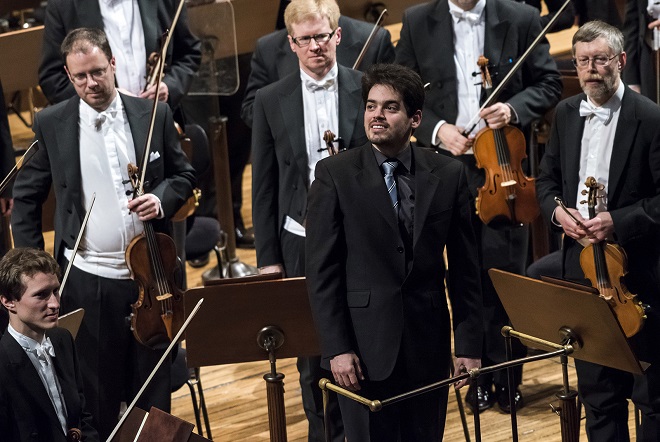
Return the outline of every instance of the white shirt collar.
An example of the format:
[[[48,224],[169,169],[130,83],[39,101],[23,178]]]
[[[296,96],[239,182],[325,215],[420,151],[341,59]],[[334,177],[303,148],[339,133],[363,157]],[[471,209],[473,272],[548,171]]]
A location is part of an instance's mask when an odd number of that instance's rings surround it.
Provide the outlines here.
[[[625,86],[621,78],[619,81],[619,85],[617,89],[610,99],[601,106],[597,106],[587,95],[587,101],[596,108],[601,107],[609,109],[613,112],[618,111],[621,105],[621,103],[625,90]]]
[[[301,68],[300,71],[300,76],[303,83],[310,82],[321,84],[329,80],[336,80],[338,73],[338,66],[336,60],[332,68],[328,72],[321,80],[317,80],[313,78],[308,74]]]
[[[484,13],[486,2],[486,0],[479,0],[475,6],[469,11],[465,11],[461,8],[450,1],[448,3],[450,12],[452,16],[454,23],[458,23],[459,19],[455,14],[455,13],[459,15],[464,12],[468,12],[477,15],[483,21],[484,17]],[[451,12],[454,11],[454,13]]]
[[[115,97],[106,110],[101,112],[98,112],[83,100],[81,98],[79,109],[80,117],[81,121],[85,121],[90,126],[95,126],[97,120],[99,116],[104,113],[112,113],[115,117],[122,108],[120,94],[116,91]]]

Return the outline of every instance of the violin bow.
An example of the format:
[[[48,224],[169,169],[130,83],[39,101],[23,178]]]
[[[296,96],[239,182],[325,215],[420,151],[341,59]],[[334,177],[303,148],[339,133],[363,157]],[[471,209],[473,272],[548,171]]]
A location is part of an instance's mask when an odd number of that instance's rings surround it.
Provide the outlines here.
[[[171,36],[177,24],[185,2],[185,0],[180,0],[180,1],[169,29],[164,34],[165,38],[156,64],[153,70],[158,76],[151,75],[149,80],[145,86],[144,91],[153,84],[157,84],[156,94],[157,96],[158,90],[159,82],[163,72],[164,71],[166,50],[169,45],[171,38]]]
[[[179,4],[170,28],[165,31],[163,40],[160,49],[159,62],[156,67],[155,85],[156,89],[151,115],[149,128],[142,159],[140,166],[140,179],[136,191],[137,195],[142,195],[144,192],[144,182],[150,153],[157,108],[158,102],[158,91],[162,78],[165,64],[164,62],[167,49],[171,40],[172,31],[177,23],[185,2],[185,0],[181,0]]]
[[[59,292],[61,297],[70,271],[72,267],[74,261],[84,232],[94,204],[96,197],[96,193],[93,193],[90,203],[89,207],[86,213],[82,223],[73,249],[71,258],[69,261],[60,285]]]
[[[205,298],[201,298],[197,303],[191,312],[179,331],[169,345],[152,371],[126,410],[108,438],[105,442],[111,442],[119,429],[121,427],[154,376],[158,369],[159,369],[181,337],[187,328],[190,322],[197,313]]]
[[[0,193],[2,193],[21,168],[29,162],[34,155],[39,149],[38,140],[35,140],[28,148],[22,157],[18,160],[16,164],[7,175],[0,184]]]
[[[379,26],[382,22],[388,13],[387,9],[383,9],[376,22],[373,28],[360,52],[352,68],[352,69],[357,70],[362,61],[366,52],[371,44],[373,39],[374,38]]]
[[[466,126],[470,130],[463,130],[462,135],[466,137],[474,130],[481,119],[480,114],[483,109],[492,105],[498,97],[501,91],[511,78],[518,70],[522,64],[554,25],[570,2],[572,0],[566,0],[564,4],[559,9],[545,27],[526,50],[499,84],[493,90],[484,102],[477,113],[473,117]]]

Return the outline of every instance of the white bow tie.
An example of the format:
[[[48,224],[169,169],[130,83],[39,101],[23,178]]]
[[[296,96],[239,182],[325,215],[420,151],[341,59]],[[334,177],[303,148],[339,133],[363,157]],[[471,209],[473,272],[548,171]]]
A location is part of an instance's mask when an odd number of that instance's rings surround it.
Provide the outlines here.
[[[459,21],[464,20],[473,25],[479,24],[481,20],[481,15],[473,12],[467,11],[458,11],[450,8],[450,13]]]
[[[594,106],[590,103],[583,99],[580,104],[579,112],[581,117],[589,117],[593,115],[600,120],[603,124],[607,125],[611,118],[611,111],[609,108],[597,107]]]
[[[333,90],[336,83],[334,77],[333,79],[329,79],[321,82],[312,80],[305,80],[305,85],[308,90],[312,92],[323,90]]]
[[[97,131],[101,130],[102,125],[106,122],[110,124],[115,120],[117,112],[116,110],[107,110],[101,112],[95,117],[93,122],[94,126]]]
[[[35,353],[36,351],[37,358],[43,361],[48,361],[46,354],[51,357],[55,357],[54,349],[51,342],[49,338],[47,337],[42,344],[37,344],[35,348]]]

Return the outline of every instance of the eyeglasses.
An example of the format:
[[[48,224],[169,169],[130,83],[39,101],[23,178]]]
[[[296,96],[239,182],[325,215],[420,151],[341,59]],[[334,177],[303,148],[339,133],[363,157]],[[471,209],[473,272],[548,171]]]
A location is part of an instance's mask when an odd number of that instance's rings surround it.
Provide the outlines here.
[[[334,35],[338,29],[336,29],[329,33],[321,33],[313,35],[307,36],[296,37],[292,37],[293,42],[300,47],[307,47],[311,42],[313,40],[319,45],[323,43],[327,43]]]
[[[594,65],[598,67],[603,67],[608,65],[613,59],[621,55],[620,53],[613,56],[608,58],[608,57],[603,55],[599,56],[596,56],[592,58],[587,57],[583,57],[573,58],[572,61],[575,67],[583,68],[589,66],[593,60]]]
[[[110,65],[109,63],[105,68],[96,69],[88,73],[79,73],[71,76],[72,80],[76,85],[81,86],[87,83],[88,76],[91,76],[94,81],[98,81],[104,78],[108,69]]]

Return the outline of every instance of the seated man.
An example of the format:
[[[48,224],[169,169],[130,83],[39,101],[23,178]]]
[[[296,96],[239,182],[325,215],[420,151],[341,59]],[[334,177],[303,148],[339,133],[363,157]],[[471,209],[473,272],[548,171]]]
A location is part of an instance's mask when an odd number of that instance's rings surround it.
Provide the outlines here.
[[[8,442],[32,440],[62,442],[69,440],[98,441],[98,434],[91,424],[91,415],[86,412],[81,378],[73,338],[66,329],[57,328],[59,309],[59,266],[47,252],[35,249],[18,248],[9,251],[0,261],[0,301],[9,314],[9,325],[0,342],[0,434],[3,441]]]

